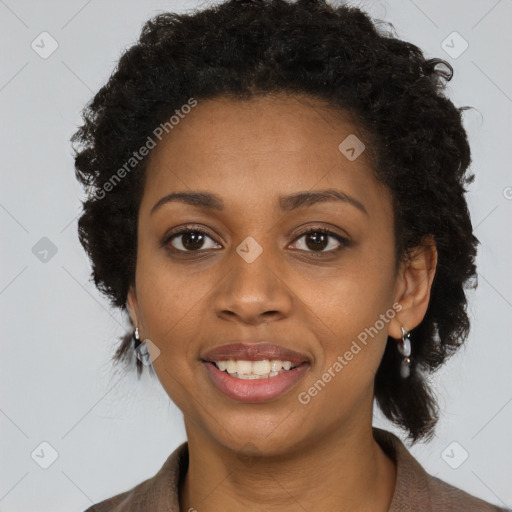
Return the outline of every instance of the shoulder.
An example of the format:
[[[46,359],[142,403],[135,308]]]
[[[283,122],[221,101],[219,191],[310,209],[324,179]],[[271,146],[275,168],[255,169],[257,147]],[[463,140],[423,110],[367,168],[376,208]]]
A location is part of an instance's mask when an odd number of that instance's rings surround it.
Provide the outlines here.
[[[95,504],[83,512],[140,512],[150,510],[154,512],[162,510],[169,512],[179,512],[179,501],[178,496],[180,480],[186,471],[188,464],[188,444],[184,442],[170,454],[159,471],[152,477],[147,479],[130,489]]]
[[[411,508],[427,512],[502,512],[507,510],[480,499],[449,484],[429,474],[412,455],[399,438],[390,432],[374,427],[373,432],[374,437],[386,454],[395,462],[397,469],[397,475],[395,488],[390,507],[388,512],[410,512]]]
[[[84,512],[115,512],[118,507],[125,499],[130,493],[130,491],[125,492],[104,500],[98,503],[93,505],[85,510]]]
[[[455,487],[435,477],[431,477],[430,486],[432,509],[436,511],[447,510],[470,512],[504,512],[508,509],[501,508],[474,496]]]

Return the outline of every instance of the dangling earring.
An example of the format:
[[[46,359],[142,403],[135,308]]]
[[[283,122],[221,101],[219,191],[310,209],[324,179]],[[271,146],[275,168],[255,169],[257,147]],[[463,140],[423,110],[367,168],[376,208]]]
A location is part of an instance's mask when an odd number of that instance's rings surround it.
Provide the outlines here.
[[[133,333],[132,339],[134,346],[135,349],[137,349],[140,344],[141,344],[139,334],[139,330],[137,326],[135,329],[134,335]]]
[[[398,342],[397,347],[399,352],[403,357],[401,362],[400,373],[401,377],[405,379],[410,376],[410,364],[411,362],[410,357],[411,353],[410,332],[406,331],[401,325],[402,337],[401,342]]]

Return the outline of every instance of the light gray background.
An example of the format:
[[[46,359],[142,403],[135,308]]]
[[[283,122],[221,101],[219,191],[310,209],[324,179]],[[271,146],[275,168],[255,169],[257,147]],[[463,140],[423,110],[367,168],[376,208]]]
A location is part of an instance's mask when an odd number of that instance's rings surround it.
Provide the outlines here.
[[[75,181],[69,138],[81,122],[80,109],[106,81],[123,49],[137,39],[144,20],[162,11],[184,11],[201,5],[196,2],[171,1],[81,0],[53,1],[0,0],[1,65],[0,70],[1,167],[0,212],[2,239],[0,286],[1,339],[2,343],[0,422],[1,434],[0,512],[82,511],[91,504],[129,488],[154,474],[176,446],[185,440],[181,414],[156,381],[112,373],[109,361],[119,336],[128,324],[117,311],[113,311],[89,281],[89,263],[77,239],[76,229],[82,191]],[[399,36],[421,46],[429,56],[445,58],[453,64],[456,74],[447,91],[457,106],[470,105],[476,108],[465,113],[465,124],[471,140],[474,172],[478,176],[469,193],[470,211],[481,246],[478,254],[480,288],[471,295],[472,332],[466,347],[434,377],[443,414],[433,442],[410,449],[429,472],[469,492],[499,505],[512,507],[512,395],[510,322],[512,309],[511,244],[512,196],[511,152],[512,76],[510,69],[512,0],[450,1],[391,0],[387,2],[358,2],[373,15],[392,22]],[[50,33],[60,46],[49,58],[43,60],[30,46],[44,30]],[[467,50],[454,59],[440,45],[455,30],[470,44]],[[58,252],[44,263],[31,250],[42,237],[49,237]],[[30,456],[35,449],[40,462],[51,453],[41,442],[47,441],[59,454],[49,469],[42,469]],[[455,470],[444,461],[460,459],[464,449],[470,457]],[[399,433],[377,414],[374,423]],[[461,51],[461,40],[448,38],[453,51]]]

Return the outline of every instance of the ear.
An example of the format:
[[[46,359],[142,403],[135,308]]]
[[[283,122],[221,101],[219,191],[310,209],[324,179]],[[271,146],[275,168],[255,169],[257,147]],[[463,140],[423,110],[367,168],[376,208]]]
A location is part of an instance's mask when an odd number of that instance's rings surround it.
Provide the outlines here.
[[[402,339],[401,326],[408,331],[418,326],[424,318],[429,304],[431,288],[437,265],[437,251],[433,237],[428,235],[421,245],[409,251],[408,256],[401,264],[398,272],[395,293],[395,300],[402,307],[389,324],[388,335],[396,339]]]
[[[133,285],[130,285],[127,297],[126,305],[128,309],[130,317],[132,322],[135,327],[140,326],[139,317],[140,319],[138,305],[135,288]]]

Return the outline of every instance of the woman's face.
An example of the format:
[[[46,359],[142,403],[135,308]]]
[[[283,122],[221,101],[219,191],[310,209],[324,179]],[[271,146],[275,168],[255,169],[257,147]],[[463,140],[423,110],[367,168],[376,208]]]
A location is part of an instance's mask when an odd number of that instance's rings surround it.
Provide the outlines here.
[[[374,377],[384,351],[390,320],[396,314],[397,281],[394,246],[393,215],[390,193],[375,179],[356,127],[342,116],[331,113],[320,102],[275,95],[243,102],[222,98],[199,102],[162,140],[150,155],[145,189],[139,212],[136,282],[129,295],[129,305],[143,339],[150,339],[154,368],[163,387],[184,414],[188,436],[198,434],[237,451],[250,442],[262,453],[283,453],[339,431],[371,424]],[[262,379],[237,378],[219,370],[211,360],[293,360],[279,349],[296,351],[295,369],[281,369],[279,375]],[[231,346],[211,358],[207,353],[218,347],[236,343],[261,347],[263,342],[275,345],[260,352],[238,352]],[[268,363],[238,363],[231,370],[266,373]],[[160,201],[171,193],[202,194],[202,201],[191,199]],[[327,189],[338,193],[323,196]]]

